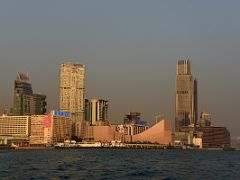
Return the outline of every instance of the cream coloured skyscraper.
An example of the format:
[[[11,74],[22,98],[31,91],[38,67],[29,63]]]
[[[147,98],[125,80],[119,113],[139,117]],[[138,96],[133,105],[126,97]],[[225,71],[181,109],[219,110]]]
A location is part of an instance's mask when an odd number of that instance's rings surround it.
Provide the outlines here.
[[[84,104],[85,98],[84,100],[85,88],[85,66],[81,64],[67,63],[63,63],[60,67],[60,109],[61,111],[70,112],[71,114],[72,119],[73,123],[79,122],[84,120]]]
[[[176,102],[175,123],[175,131],[185,131],[189,125],[195,125],[197,122],[197,82],[196,78],[192,76],[191,71],[191,62],[188,60],[180,60],[177,62],[176,73]]]

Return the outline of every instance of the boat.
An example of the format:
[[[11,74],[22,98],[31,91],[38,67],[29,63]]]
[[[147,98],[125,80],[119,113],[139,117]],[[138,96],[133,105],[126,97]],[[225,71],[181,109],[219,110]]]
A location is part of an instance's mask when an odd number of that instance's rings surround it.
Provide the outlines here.
[[[50,147],[44,146],[24,146],[20,147],[16,147],[13,149],[22,150],[50,150],[55,148],[52,146],[51,147],[49,146]]]
[[[102,147],[102,146],[101,142],[79,142],[75,145],[77,145],[77,147],[82,148],[97,148]]]

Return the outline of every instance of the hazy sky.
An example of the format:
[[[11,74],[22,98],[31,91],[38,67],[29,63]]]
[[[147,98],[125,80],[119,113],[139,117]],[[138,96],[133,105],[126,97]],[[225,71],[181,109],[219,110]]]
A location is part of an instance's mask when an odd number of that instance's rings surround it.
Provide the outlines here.
[[[240,19],[240,0],[203,0],[199,1],[187,0],[167,0],[163,1],[155,0],[125,0],[117,1],[91,0],[87,1],[73,0],[67,1],[59,0],[23,1],[1,1],[0,8],[0,94],[0,107],[12,105],[13,84],[18,72],[28,72],[35,93],[40,92],[47,95],[48,109],[58,109],[58,97],[59,65],[65,61],[81,63],[86,65],[86,98],[102,98],[110,100],[110,113],[112,122],[122,122],[124,114],[130,111],[141,111],[143,119],[153,122],[155,115],[162,113],[169,119],[174,120],[175,98],[175,75],[176,63],[177,59],[189,58],[192,62],[192,72],[199,80],[199,112],[205,110],[212,114],[214,119],[213,124],[217,126],[226,126],[231,132],[233,136],[240,135],[240,79]]]

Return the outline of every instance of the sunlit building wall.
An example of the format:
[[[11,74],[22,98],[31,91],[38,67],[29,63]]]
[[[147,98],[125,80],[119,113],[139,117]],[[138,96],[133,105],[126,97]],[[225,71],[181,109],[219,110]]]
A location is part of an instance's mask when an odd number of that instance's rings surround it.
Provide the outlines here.
[[[61,112],[57,111],[52,111],[50,114],[46,115],[35,115],[31,116],[30,135],[30,145],[37,145],[52,144],[60,142],[64,142],[66,140],[71,140],[72,127],[72,123],[70,117],[70,113]]]
[[[51,116],[47,115],[35,115],[31,116],[30,132],[30,144],[33,145],[49,144],[52,143],[52,122],[51,124],[52,119]]]
[[[59,87],[60,95],[60,111],[66,112],[70,112],[71,114],[71,118],[73,122],[73,135],[77,135],[76,128],[76,122],[80,122],[84,120],[84,116],[85,104],[84,106],[85,97],[84,99],[85,93],[85,66],[81,64],[68,63],[64,63],[60,65],[60,83]]]
[[[30,117],[28,116],[0,116],[0,136],[9,136],[24,137],[28,137],[29,133],[29,127]]]
[[[141,133],[133,135],[132,137],[132,141],[135,142],[147,142],[163,144],[168,144],[172,143],[172,135],[171,124],[169,120],[160,120],[162,121],[158,122],[154,125]]]
[[[30,120],[30,116],[6,116],[2,115],[4,116],[0,116],[0,143],[5,143],[5,145],[9,141],[16,144],[27,144],[29,143],[30,127],[29,129]]]

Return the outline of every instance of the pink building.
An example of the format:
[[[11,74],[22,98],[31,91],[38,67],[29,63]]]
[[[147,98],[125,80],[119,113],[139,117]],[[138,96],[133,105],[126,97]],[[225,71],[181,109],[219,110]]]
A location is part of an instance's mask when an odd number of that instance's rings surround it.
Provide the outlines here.
[[[172,137],[171,122],[168,120],[161,120],[160,122],[156,123],[156,124],[145,131],[143,132],[132,136],[132,142],[136,142],[138,141],[143,142],[147,142],[163,144],[168,144],[172,142]]]
[[[124,134],[117,131],[115,125],[110,125],[104,126],[98,125],[100,126],[87,126],[85,132],[85,139],[87,140],[91,140],[104,142],[119,141],[124,141]]]
[[[30,145],[41,145],[52,144],[60,142],[64,142],[66,140],[71,140],[72,132],[72,122],[70,117],[66,116],[66,113],[56,112],[52,111],[50,114],[46,115],[33,115],[31,116],[30,125],[30,134],[29,141]]]
[[[171,134],[172,134],[170,121],[166,120],[162,120],[150,128],[141,133],[134,135],[128,135],[124,133],[125,132],[119,130],[119,125],[99,126],[87,126],[86,129],[85,139],[88,140],[100,141],[105,142],[117,141],[128,142],[147,142],[163,144],[168,144],[172,142],[172,139]]]

